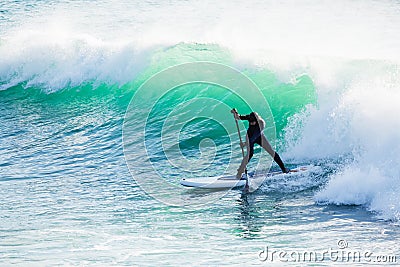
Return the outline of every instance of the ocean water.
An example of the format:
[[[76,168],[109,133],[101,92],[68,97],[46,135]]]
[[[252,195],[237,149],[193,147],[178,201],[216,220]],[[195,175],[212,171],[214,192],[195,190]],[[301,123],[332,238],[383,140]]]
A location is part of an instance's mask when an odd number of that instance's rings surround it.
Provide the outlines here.
[[[96,266],[269,265],[314,265],[321,266],[352,265],[397,265],[400,260],[400,118],[400,3],[396,1],[140,1],[5,1],[0,6],[0,266]],[[235,125],[229,110],[235,107],[243,114],[254,108],[267,120],[266,134],[289,168],[307,165],[310,171],[295,175],[282,175],[269,178],[255,191],[247,194],[238,189],[224,191],[194,190],[179,186],[180,178],[234,173],[241,159]],[[253,171],[268,172],[271,159],[258,148],[248,168]],[[239,124],[244,135],[246,125]]]

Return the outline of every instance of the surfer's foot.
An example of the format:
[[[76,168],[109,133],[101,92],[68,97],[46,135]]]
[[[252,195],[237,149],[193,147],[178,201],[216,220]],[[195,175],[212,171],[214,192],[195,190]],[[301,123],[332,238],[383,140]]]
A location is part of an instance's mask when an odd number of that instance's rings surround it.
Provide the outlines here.
[[[244,173],[240,174],[239,173],[236,175],[236,179],[241,180],[246,180],[247,178],[247,174]]]
[[[237,170],[236,179],[240,180],[241,179],[242,179],[245,174],[245,170],[240,168],[238,169]]]
[[[283,173],[289,173],[290,171],[289,169],[285,168],[285,166],[280,157],[278,153],[275,152],[274,159],[274,161],[278,164],[281,169]]]

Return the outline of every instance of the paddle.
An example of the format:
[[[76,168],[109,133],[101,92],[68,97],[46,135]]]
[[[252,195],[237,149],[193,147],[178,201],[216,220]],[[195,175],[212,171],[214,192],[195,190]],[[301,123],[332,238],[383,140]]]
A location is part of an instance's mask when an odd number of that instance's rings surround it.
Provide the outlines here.
[[[243,160],[245,156],[244,151],[242,139],[239,127],[238,121],[235,115],[236,114],[238,113],[236,109],[234,107],[231,111],[231,112],[234,116],[235,121],[237,129],[240,142],[240,145],[242,153],[243,158]],[[245,190],[248,190],[249,186],[248,183],[247,166],[245,169],[245,173],[246,181]]]

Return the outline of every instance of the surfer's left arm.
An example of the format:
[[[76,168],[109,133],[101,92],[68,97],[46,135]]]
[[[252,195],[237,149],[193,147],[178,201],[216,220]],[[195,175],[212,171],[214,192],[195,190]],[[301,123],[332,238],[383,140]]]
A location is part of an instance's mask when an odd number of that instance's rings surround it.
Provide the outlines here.
[[[232,113],[233,113],[236,120],[249,120],[249,115],[242,115],[238,114],[237,110],[236,109],[232,109],[231,112]]]

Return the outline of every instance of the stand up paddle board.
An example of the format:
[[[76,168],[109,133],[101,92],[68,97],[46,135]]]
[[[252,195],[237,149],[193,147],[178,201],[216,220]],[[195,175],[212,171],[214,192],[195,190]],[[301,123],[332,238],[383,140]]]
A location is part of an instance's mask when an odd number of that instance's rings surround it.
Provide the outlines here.
[[[183,178],[180,182],[181,185],[188,187],[192,187],[210,189],[228,189],[232,188],[245,186],[246,183],[246,179],[238,179],[234,176],[218,176],[220,177],[216,177],[194,178]]]
[[[246,185],[246,178],[238,179],[234,176],[218,176],[216,177],[192,178],[183,178],[180,182],[181,185],[188,187],[200,188],[209,189],[228,189],[242,187]],[[301,166],[303,167],[299,167],[290,170],[290,173],[286,174],[280,171],[274,172],[269,172],[265,174],[259,174],[255,176],[249,175],[249,184],[253,180],[262,178],[262,180],[269,177],[279,175],[288,175],[296,173],[300,173],[308,170],[306,166]]]

